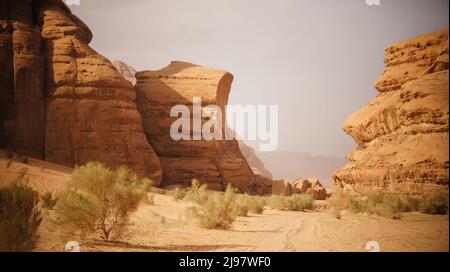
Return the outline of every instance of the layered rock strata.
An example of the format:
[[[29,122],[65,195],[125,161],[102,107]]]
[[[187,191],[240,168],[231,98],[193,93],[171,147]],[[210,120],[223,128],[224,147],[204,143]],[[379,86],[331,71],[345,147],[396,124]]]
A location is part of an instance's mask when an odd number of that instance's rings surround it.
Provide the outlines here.
[[[0,144],[4,147],[9,144],[15,149],[29,155],[67,166],[80,165],[93,160],[101,161],[114,168],[120,165],[126,165],[139,175],[151,178],[158,184],[162,177],[159,160],[145,136],[142,125],[142,120],[136,105],[136,96],[131,84],[122,77],[108,60],[96,52],[88,45],[92,38],[92,34],[88,27],[70,11],[61,0],[1,0],[0,35],[1,64],[0,81],[1,110],[0,115]]]
[[[143,118],[143,124],[148,139],[154,147],[160,159],[164,175],[162,186],[168,186],[178,184],[188,186],[193,178],[197,178],[203,183],[208,184],[208,188],[215,190],[224,190],[227,184],[231,184],[242,192],[255,193],[270,189],[260,187],[251,169],[239,149],[239,143],[235,140],[223,140],[225,133],[225,121],[222,117],[222,140],[197,140],[191,139],[173,140],[170,134],[170,127],[179,117],[170,117],[171,108],[177,105],[187,106],[190,112],[189,120],[190,126],[188,134],[192,136],[195,130],[201,128],[194,128],[192,121],[193,117],[193,102],[195,97],[201,98],[202,112],[208,104],[219,106],[224,116],[233,77],[231,74],[222,70],[199,66],[189,63],[176,61],[159,71],[145,71],[136,73],[137,83],[135,87],[137,95],[138,108]],[[207,122],[208,118],[203,117],[201,123]]]
[[[386,49],[385,71],[374,87],[380,92],[369,104],[352,114],[343,126],[344,131],[352,137],[359,146],[348,157],[350,162],[334,174],[334,187],[362,194],[378,191],[422,195],[435,191],[448,191],[449,144],[448,131],[449,127],[448,50],[448,28],[392,45]]]

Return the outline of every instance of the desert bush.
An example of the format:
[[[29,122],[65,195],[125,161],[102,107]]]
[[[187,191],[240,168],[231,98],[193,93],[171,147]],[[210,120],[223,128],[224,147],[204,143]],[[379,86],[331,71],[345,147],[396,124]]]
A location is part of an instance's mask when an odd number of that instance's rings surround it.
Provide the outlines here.
[[[201,205],[203,203],[207,200],[208,196],[207,191],[206,193],[207,186],[206,184],[202,185],[198,180],[199,179],[193,179],[191,182],[191,186],[190,190],[186,193],[184,199]]]
[[[236,204],[235,206],[236,195],[231,185],[229,185],[224,193],[206,193],[206,186],[202,186],[198,183],[193,181],[192,189],[186,194],[187,198],[194,202],[196,205],[187,209],[186,212],[186,217],[194,220],[199,225],[204,228],[213,229],[217,228],[224,229],[228,229],[236,219]]]
[[[41,206],[46,209],[51,210],[52,210],[57,203],[58,199],[57,197],[53,198],[53,195],[49,192],[47,192],[41,196]]]
[[[237,196],[235,201],[236,215],[239,216],[247,216],[250,211],[250,205],[251,199],[249,196],[245,195],[240,195],[238,196]]]
[[[264,201],[261,197],[255,196],[250,196],[249,201],[249,212],[255,214],[262,214],[264,210],[264,205],[265,205]]]
[[[83,166],[77,167],[74,171],[72,177],[66,190],[60,195],[59,200],[55,208],[56,216],[55,220],[57,224],[64,228],[68,234],[80,234],[83,238],[88,234],[95,234],[100,233],[102,239],[106,241],[118,239],[125,233],[129,220],[130,214],[137,209],[139,204],[146,199],[150,184],[149,179],[140,179],[129,171],[127,167],[123,166],[115,170],[111,170],[101,163],[97,162],[90,162]]]
[[[36,234],[39,226],[42,220],[41,214],[38,208],[39,194],[25,184],[24,178],[26,171],[23,170],[15,182],[8,186],[0,189],[0,252],[16,252],[31,251],[35,246],[37,238]]]
[[[178,187],[176,187],[173,192],[173,196],[174,200],[178,201],[184,199],[186,195],[185,191],[182,190]]]
[[[267,203],[271,208],[280,210],[291,211],[298,211],[311,210],[315,208],[315,202],[313,198],[308,194],[295,194],[291,196],[272,196],[268,199]]]
[[[431,214],[447,214],[448,212],[449,198],[449,194],[448,193],[436,192],[425,197],[419,205],[419,210],[424,213]]]

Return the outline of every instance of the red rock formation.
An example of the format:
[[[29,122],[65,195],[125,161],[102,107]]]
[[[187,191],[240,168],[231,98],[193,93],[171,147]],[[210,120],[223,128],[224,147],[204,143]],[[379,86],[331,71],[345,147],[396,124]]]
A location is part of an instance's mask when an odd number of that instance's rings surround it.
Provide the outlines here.
[[[69,11],[61,0],[1,0],[0,37],[2,54],[0,62],[7,69],[1,71],[0,78],[1,82],[0,93],[2,109],[0,116],[3,129],[10,119],[15,120],[15,133],[14,138],[15,148],[26,151],[31,156],[42,157],[51,162],[69,166],[80,165],[92,160],[102,161],[113,168],[124,164],[141,176],[150,177],[158,184],[161,179],[161,171],[159,160],[146,139],[142,126],[142,121],[135,102],[136,97],[131,84],[121,77],[111,63],[88,46],[92,38],[92,34],[86,25]],[[0,133],[0,143],[6,142],[4,128]],[[10,83],[10,78],[14,78],[14,84]]]
[[[202,97],[202,106],[214,104],[220,107],[224,114],[233,77],[230,73],[221,70],[199,66],[183,62],[172,62],[168,67],[158,71],[146,71],[136,73],[137,83],[135,87],[137,94],[138,107],[143,117],[144,128],[149,139],[161,160],[164,176],[162,185],[167,186],[175,184],[190,185],[191,179],[197,178],[202,182],[208,184],[209,189],[222,190],[229,183],[243,192],[256,193],[261,191],[253,173],[240,151],[237,140],[228,141],[218,140],[207,141],[203,140],[186,140],[174,141],[170,135],[170,127],[177,118],[170,118],[170,111],[173,106],[181,104],[192,108],[194,97]],[[191,126],[191,135],[193,130]]]
[[[386,69],[374,87],[381,93],[365,106],[350,116],[342,128],[360,145],[348,156],[351,162],[337,172],[334,177],[334,186],[340,189],[345,189],[359,193],[365,193],[382,190],[388,192],[415,194],[426,194],[435,190],[448,190],[449,145],[448,132],[449,128],[448,67],[448,29],[444,29],[396,44],[386,48]]]
[[[42,46],[39,28],[35,27],[33,20],[33,10],[30,2],[26,0],[11,1],[1,0],[2,14],[0,19],[2,27],[1,41],[2,61],[1,92],[2,103],[1,123],[3,139],[3,145],[7,145],[6,133],[13,137],[9,143],[19,151],[42,159],[44,147],[45,113],[44,83],[45,73],[44,58],[42,54]]]

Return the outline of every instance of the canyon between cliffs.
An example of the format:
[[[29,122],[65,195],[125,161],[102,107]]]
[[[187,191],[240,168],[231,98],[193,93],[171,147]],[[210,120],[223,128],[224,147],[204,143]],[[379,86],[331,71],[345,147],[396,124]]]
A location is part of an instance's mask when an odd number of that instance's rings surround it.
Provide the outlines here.
[[[332,188],[327,188],[316,178],[299,175],[293,180],[276,180],[251,147],[241,140],[225,140],[175,141],[169,136],[170,127],[176,118],[169,117],[172,106],[182,104],[191,109],[193,97],[201,97],[204,105],[215,104],[224,111],[232,88],[233,76],[231,72],[181,61],[173,61],[158,71],[137,71],[122,61],[110,61],[88,45],[94,36],[88,28],[61,0],[0,0],[0,188],[12,183],[25,167],[28,184],[41,194],[48,192],[56,196],[65,190],[74,169],[91,161],[99,161],[113,169],[125,164],[135,175],[153,180],[153,203],[143,203],[131,217],[130,236],[112,244],[91,238],[81,243],[82,251],[366,251],[366,242],[377,241],[385,251],[448,251],[448,215],[430,215],[415,211],[404,214],[400,221],[369,214],[354,214],[344,210],[342,218],[335,218],[327,199],[340,192],[363,198],[376,192],[422,197],[435,193],[448,193],[449,144],[448,77],[448,28],[443,29],[391,45],[386,49],[385,70],[375,84],[379,94],[349,117],[342,129],[358,143],[356,149],[349,154],[347,164],[338,170],[340,161],[333,163]],[[186,224],[182,219],[185,210],[193,205],[184,200],[178,201],[171,196],[174,188],[189,188],[193,179],[197,179],[214,194],[224,191],[229,183],[240,193],[268,197],[275,195],[285,197],[307,195],[316,200],[316,208],[306,212],[285,211],[266,206],[261,214],[239,217],[229,230],[204,229]],[[65,251],[64,235],[53,229],[49,218],[43,219],[36,251]],[[290,158],[272,157],[275,163],[296,167]],[[228,133],[227,124],[223,123],[224,133]]]

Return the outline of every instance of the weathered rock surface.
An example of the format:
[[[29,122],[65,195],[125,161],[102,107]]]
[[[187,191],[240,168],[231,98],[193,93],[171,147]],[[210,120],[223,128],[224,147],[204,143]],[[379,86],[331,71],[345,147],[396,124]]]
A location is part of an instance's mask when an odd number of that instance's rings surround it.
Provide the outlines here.
[[[448,190],[449,145],[448,130],[449,126],[448,89],[448,29],[444,29],[396,44],[386,49],[386,68],[383,74],[375,84],[375,88],[380,92],[369,104],[352,114],[343,127],[344,131],[354,138],[359,147],[348,156],[350,163],[338,171],[334,176],[334,187],[363,194],[379,190],[389,192],[423,195],[436,190]]]
[[[170,128],[173,122],[179,118],[170,118],[170,111],[174,105],[185,105],[189,108],[192,120],[193,97],[198,97],[202,98],[202,107],[209,105],[217,105],[224,114],[233,78],[231,74],[222,70],[199,66],[189,63],[176,61],[159,71],[145,71],[136,73],[137,83],[135,87],[137,95],[138,108],[143,118],[144,129],[149,140],[160,158],[164,175],[162,186],[168,186],[176,184],[189,186],[192,178],[196,178],[213,190],[223,190],[229,182],[242,192],[258,193],[257,181],[251,169],[242,155],[237,140],[173,140],[170,135]],[[222,135],[225,135],[225,120],[222,120]],[[194,129],[191,123],[189,135],[193,135]],[[202,124],[208,120],[202,118]]]
[[[305,178],[301,178],[296,180],[292,183],[292,194],[310,194],[314,200],[325,200],[327,196],[327,192],[326,190],[320,182],[318,178],[311,178],[303,179]]]
[[[131,84],[122,78],[111,63],[88,46],[92,38],[92,34],[86,25],[69,11],[61,0],[1,0],[0,35],[1,62],[0,83],[1,110],[0,115],[0,145],[6,146],[13,139],[14,148],[25,152],[29,155],[67,166],[80,165],[92,160],[102,161],[113,168],[124,164],[141,176],[146,176],[158,183],[161,179],[161,170],[159,160],[146,138],[143,130],[141,116],[137,110],[135,93]],[[5,128],[12,128],[13,133],[7,132]]]
[[[291,183],[287,180],[274,180],[272,183],[272,195],[288,196],[292,195],[292,187]]]

